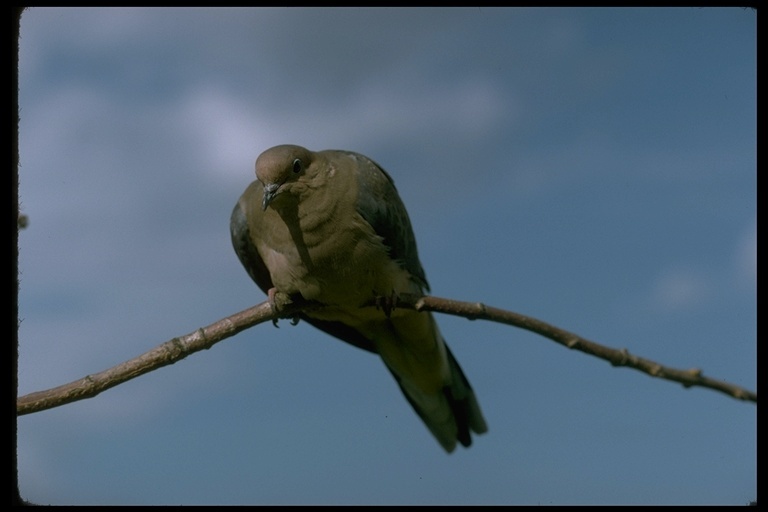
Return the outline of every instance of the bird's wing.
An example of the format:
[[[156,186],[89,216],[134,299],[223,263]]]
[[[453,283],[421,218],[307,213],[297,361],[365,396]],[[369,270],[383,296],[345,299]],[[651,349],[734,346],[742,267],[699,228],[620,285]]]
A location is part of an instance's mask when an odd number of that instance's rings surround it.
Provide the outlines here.
[[[265,293],[273,286],[269,271],[258,252],[252,239],[247,217],[247,206],[249,201],[258,200],[263,196],[263,186],[257,180],[250,184],[233,209],[230,220],[230,231],[232,244],[239,260],[250,276]]]
[[[428,291],[429,287],[425,273],[419,260],[415,238],[408,214],[391,177],[381,166],[363,155],[351,152],[344,152],[357,160],[357,179],[358,183],[357,210],[381,238],[384,245],[389,248],[389,256],[407,270],[421,288]]]

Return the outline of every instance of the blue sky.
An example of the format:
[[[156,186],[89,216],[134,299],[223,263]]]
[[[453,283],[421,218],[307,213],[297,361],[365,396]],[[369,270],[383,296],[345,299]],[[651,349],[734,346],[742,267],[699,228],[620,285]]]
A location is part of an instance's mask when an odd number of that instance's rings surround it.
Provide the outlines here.
[[[233,204],[254,176],[253,163],[260,152],[279,143],[359,151],[376,160],[392,175],[411,216],[424,268],[435,295],[485,303],[536,317],[595,341],[679,368],[701,367],[706,375],[756,390],[756,12],[742,8],[344,9],[34,9],[21,17],[19,67],[20,143],[19,196],[30,226],[19,234],[19,395],[46,389],[107,368],[265,299],[241,268],[229,242],[228,223]],[[18,486],[24,499],[43,504],[737,504],[756,499],[756,407],[705,389],[688,389],[570,351],[536,335],[506,326],[439,316],[440,328],[477,393],[490,429],[468,449],[446,455],[417,418],[379,359],[304,325],[261,325],[175,364],[83,401],[17,419]]]

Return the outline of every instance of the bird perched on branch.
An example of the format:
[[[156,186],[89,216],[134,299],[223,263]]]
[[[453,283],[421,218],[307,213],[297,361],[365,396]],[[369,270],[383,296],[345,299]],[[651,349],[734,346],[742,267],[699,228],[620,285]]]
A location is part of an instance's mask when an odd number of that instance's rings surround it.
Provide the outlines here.
[[[323,307],[301,313],[299,317],[325,332],[360,348],[379,354],[413,408],[446,451],[454,451],[457,441],[466,447],[471,444],[471,432],[484,433],[487,427],[472,388],[444,341],[433,316],[429,313],[394,307],[399,294],[423,294],[429,287],[417,253],[416,242],[408,215],[391,178],[378,164],[363,155],[348,151],[332,150],[313,152],[297,145],[280,145],[264,151],[256,161],[256,180],[248,186],[233,210],[230,227],[233,245],[239,259],[258,286],[267,293],[273,306],[276,292],[320,303]]]

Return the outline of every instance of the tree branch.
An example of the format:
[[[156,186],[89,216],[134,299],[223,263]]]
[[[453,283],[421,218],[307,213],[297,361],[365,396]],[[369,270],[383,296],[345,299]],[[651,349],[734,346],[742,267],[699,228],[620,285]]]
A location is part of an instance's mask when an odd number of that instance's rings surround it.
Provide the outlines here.
[[[313,302],[292,302],[279,292],[276,297],[278,313],[274,313],[266,301],[183,336],[174,338],[139,356],[103,371],[51,389],[27,394],[17,399],[17,414],[22,415],[37,412],[95,396],[107,389],[159,368],[176,362],[198,351],[210,348],[215,344],[248,328],[268,320],[276,321],[278,317],[292,317],[300,312],[321,307]],[[678,382],[687,387],[698,386],[716,390],[741,400],[757,402],[757,394],[729,383],[705,377],[699,369],[682,370],[666,367],[658,363],[632,355],[625,349],[619,350],[597,344],[584,338],[531,317],[477,303],[464,302],[427,296],[403,296],[398,297],[396,307],[404,307],[422,311],[431,311],[465,317],[471,320],[483,319],[515,326],[537,333],[571,349],[578,350],[608,361],[615,366],[625,366],[636,369],[652,376]]]

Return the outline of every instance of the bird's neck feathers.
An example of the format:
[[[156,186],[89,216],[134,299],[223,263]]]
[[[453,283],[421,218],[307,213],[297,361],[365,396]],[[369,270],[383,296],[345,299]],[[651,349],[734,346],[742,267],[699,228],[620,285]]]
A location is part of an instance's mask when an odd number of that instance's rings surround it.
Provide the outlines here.
[[[304,232],[308,233],[328,224],[332,225],[351,215],[355,209],[354,205],[356,200],[354,184],[349,181],[355,177],[351,174],[340,172],[334,167],[330,166],[315,175],[291,184],[291,188],[284,199],[277,204],[273,203],[275,210],[289,227],[294,224]]]

